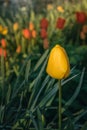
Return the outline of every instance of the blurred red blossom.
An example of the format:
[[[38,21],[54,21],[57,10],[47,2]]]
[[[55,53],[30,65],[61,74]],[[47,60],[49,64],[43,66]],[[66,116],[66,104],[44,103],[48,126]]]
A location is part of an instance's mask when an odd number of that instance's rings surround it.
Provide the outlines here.
[[[76,18],[77,22],[81,24],[85,22],[86,20],[86,13],[84,12],[76,12]]]
[[[47,31],[45,29],[41,29],[40,35],[42,39],[48,38],[47,37]]]
[[[65,21],[67,21],[63,18],[60,17],[57,19],[56,28],[61,29],[63,29],[65,24]]]
[[[48,24],[49,24],[48,20],[46,18],[42,18],[44,19],[41,19],[40,23],[40,27],[46,29],[48,28]]]

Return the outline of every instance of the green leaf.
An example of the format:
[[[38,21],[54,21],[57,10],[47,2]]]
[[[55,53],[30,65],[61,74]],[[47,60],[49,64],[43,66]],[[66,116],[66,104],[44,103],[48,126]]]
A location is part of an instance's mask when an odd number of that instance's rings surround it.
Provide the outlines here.
[[[46,50],[45,52],[38,61],[36,65],[35,66],[34,71],[36,71],[43,62],[47,57],[49,50]]]
[[[76,89],[73,95],[69,100],[69,101],[66,102],[64,108],[63,107],[62,112],[66,111],[65,110],[65,108],[69,107],[72,103],[77,97],[80,91],[83,81],[85,70],[85,69],[84,67],[80,78],[79,84]]]
[[[87,130],[87,120],[81,129],[82,130]]]
[[[38,127],[39,129],[37,130],[44,130],[42,119],[42,115],[39,108],[37,108],[37,113],[38,123]]]
[[[71,120],[69,120],[67,127],[65,130],[75,130],[74,127],[74,125],[73,125]]]

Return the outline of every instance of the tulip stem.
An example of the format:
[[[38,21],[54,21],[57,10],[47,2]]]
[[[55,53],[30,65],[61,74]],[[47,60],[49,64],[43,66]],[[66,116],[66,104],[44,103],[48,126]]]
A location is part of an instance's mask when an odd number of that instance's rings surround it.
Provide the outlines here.
[[[62,118],[61,112],[62,108],[62,92],[61,81],[60,79],[58,83],[59,89],[59,129],[57,130],[61,130],[61,126]]]

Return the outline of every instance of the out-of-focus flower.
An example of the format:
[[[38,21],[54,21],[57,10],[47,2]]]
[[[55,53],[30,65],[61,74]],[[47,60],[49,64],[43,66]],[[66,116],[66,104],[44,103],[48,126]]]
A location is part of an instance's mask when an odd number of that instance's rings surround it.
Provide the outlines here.
[[[7,54],[6,50],[5,50],[1,48],[0,49],[0,56],[4,56],[6,59]]]
[[[43,47],[44,49],[48,49],[49,47],[49,42],[47,38],[46,37],[43,41]]]
[[[31,35],[32,33],[32,38],[36,38],[37,34],[36,30],[32,30]]]
[[[57,9],[59,12],[63,13],[64,11],[63,7],[62,6],[58,6]]]
[[[40,27],[46,29],[48,28],[48,20],[46,18],[42,18],[40,22]]]
[[[56,28],[61,29],[63,29],[65,24],[65,19],[63,18],[58,17],[60,18],[57,19]]]
[[[17,52],[19,54],[21,51],[21,45],[19,45],[16,50],[16,54]]]
[[[19,24],[17,22],[13,24],[13,30],[16,31],[18,30],[19,26]]]
[[[41,29],[40,35],[42,39],[48,38],[47,37],[47,31],[45,29]]]
[[[8,31],[8,28],[3,28],[2,33],[2,35],[7,35]]]
[[[0,24],[0,34],[2,32],[3,28],[2,24],[1,26]]]
[[[84,32],[82,30],[80,33],[80,38],[83,40],[87,39],[86,38],[86,36]]]
[[[87,24],[85,24],[84,26],[83,24],[82,31],[85,33],[87,33]]]
[[[31,32],[27,29],[23,29],[22,33],[23,33],[24,38],[29,39],[31,38]]]
[[[86,13],[84,12],[76,12],[76,19],[78,23],[83,24],[86,20]]]
[[[34,25],[31,21],[29,24],[29,29],[30,31],[34,30]]]
[[[70,66],[68,57],[65,50],[64,51],[64,47],[63,49],[60,45],[57,45],[51,50],[50,55],[48,60],[47,69],[46,67],[46,72],[52,77],[56,79],[62,79],[67,77],[70,73]]]
[[[52,4],[48,4],[47,6],[47,10],[52,10],[53,9],[53,5]]]
[[[1,39],[1,44],[3,48],[6,48],[6,41],[3,37],[3,39]]]

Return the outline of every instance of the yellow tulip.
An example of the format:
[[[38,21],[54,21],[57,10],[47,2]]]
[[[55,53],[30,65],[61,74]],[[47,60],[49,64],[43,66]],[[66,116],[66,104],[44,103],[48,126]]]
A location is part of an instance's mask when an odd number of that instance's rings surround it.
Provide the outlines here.
[[[62,6],[58,6],[57,9],[59,12],[63,13],[64,11],[63,7]]]
[[[70,66],[68,57],[65,50],[64,51],[64,47],[63,49],[60,45],[57,45],[51,50],[50,55],[48,60],[47,69],[46,67],[46,72],[52,77],[57,79],[61,79],[65,78],[69,75],[70,71]]]
[[[6,28],[5,27],[2,31],[2,34],[5,35],[8,33],[8,29]]]
[[[53,9],[53,5],[52,4],[48,4],[47,6],[47,10],[52,10]]]
[[[13,24],[13,30],[16,31],[18,30],[19,26],[19,24],[17,22]]]
[[[2,32],[3,28],[1,24],[0,27],[0,32]]]

